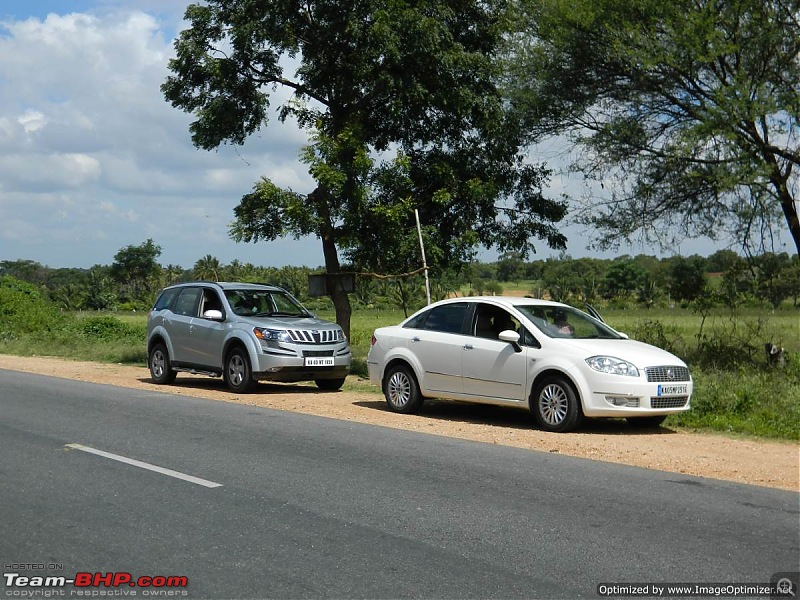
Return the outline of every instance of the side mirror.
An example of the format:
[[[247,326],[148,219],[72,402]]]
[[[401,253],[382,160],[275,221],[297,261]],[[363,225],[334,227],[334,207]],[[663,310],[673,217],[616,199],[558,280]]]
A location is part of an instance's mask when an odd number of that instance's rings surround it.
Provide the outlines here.
[[[219,310],[211,309],[205,311],[202,316],[206,319],[217,321],[223,321],[223,313]]]
[[[516,352],[520,352],[523,350],[519,344],[520,336],[516,331],[510,330],[505,330],[500,332],[498,336],[499,340],[511,344]]]

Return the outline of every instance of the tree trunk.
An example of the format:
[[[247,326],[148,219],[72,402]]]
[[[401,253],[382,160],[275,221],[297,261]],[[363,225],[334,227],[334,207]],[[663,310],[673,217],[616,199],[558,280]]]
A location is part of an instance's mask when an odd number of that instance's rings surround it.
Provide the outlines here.
[[[770,180],[777,193],[786,222],[796,247],[797,254],[800,256],[800,221],[798,217],[797,205],[788,188],[788,182],[793,166],[792,164],[788,164],[785,172],[781,171],[779,164],[774,154],[764,150],[762,154],[765,160],[771,169]]]
[[[788,226],[796,247],[797,254],[800,255],[800,222],[795,202],[785,185],[782,190],[781,206]]]
[[[323,253],[326,267],[328,294],[334,305],[336,316],[336,321],[342,328],[346,337],[350,339],[350,326],[352,310],[349,299],[348,293],[344,291],[341,280],[338,276],[340,272],[340,266],[334,237],[329,233],[322,235]]]

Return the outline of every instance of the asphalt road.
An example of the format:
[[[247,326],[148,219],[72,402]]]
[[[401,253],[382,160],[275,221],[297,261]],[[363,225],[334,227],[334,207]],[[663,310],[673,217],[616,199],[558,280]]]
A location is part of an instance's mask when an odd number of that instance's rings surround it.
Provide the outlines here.
[[[228,403],[97,385],[0,370],[0,559],[5,571],[27,576],[73,576],[77,572],[129,573],[133,576],[186,576],[188,598],[515,598],[596,597],[599,584],[670,582],[767,583],[776,572],[797,571],[800,555],[799,494],[428,435]],[[75,443],[219,484],[213,488],[69,446]],[[117,597],[145,595],[142,588],[98,588]],[[22,588],[0,580],[0,597],[20,597]],[[44,569],[19,569],[20,564],[46,565]],[[66,598],[86,589],[66,587]]]

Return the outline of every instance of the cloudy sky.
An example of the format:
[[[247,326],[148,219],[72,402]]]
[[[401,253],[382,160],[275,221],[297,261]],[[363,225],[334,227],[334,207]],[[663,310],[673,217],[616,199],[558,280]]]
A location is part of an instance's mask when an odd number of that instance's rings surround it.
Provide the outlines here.
[[[227,229],[239,200],[262,175],[299,192],[309,192],[313,185],[297,155],[305,139],[302,133],[273,119],[268,129],[250,139],[245,146],[209,152],[192,147],[188,130],[191,117],[165,102],[159,89],[167,74],[167,64],[188,0],[0,0],[0,260],[31,259],[53,267],[89,267],[95,264],[110,264],[119,248],[152,239],[163,248],[160,262],[191,267],[198,258],[210,253],[226,264],[234,259],[259,265],[321,265],[321,244],[314,238],[239,245],[228,239]],[[570,231],[570,255],[587,256],[586,236]],[[698,245],[679,249],[685,254],[713,252],[713,247]],[[622,251],[652,253],[651,249],[631,248]],[[546,248],[540,246],[538,258],[550,255]],[[567,182],[556,180],[554,186],[560,188]]]

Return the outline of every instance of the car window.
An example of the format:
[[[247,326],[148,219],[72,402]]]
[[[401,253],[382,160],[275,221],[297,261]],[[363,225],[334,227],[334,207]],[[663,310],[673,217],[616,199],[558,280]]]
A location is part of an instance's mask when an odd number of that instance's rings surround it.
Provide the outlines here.
[[[430,311],[425,311],[413,317],[405,323],[404,328],[418,329],[422,329]]]
[[[225,295],[234,313],[243,316],[279,316],[292,317],[307,316],[308,312],[305,308],[285,292],[272,290],[230,289],[225,291]]]
[[[504,309],[496,306],[480,302],[476,308],[472,326],[472,334],[478,337],[493,339],[497,339],[501,331],[512,330],[521,334],[521,329],[520,322]]]
[[[531,320],[538,330],[547,336],[553,338],[602,339],[623,339],[620,335],[612,329],[579,310],[566,306],[534,305],[516,305],[515,308],[520,311]]]
[[[183,288],[174,305],[173,312],[176,314],[188,316],[196,316],[198,308],[199,300],[202,292],[201,288]]]
[[[222,304],[216,291],[215,290],[206,288],[203,291],[202,305],[199,313],[202,315],[209,310],[217,310],[222,312],[223,310]]]
[[[467,303],[453,303],[438,306],[430,310],[424,324],[423,329],[432,331],[436,331],[450,333],[461,333],[463,325],[464,317],[468,307]]]
[[[180,288],[175,288],[169,289],[163,291],[157,300],[154,306],[154,311],[159,311],[171,308],[180,291]]]

